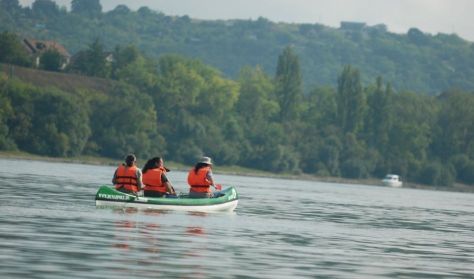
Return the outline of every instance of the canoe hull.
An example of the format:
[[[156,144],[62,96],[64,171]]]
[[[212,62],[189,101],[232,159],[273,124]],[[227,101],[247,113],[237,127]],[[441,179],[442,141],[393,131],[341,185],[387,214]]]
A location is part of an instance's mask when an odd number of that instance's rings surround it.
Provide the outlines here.
[[[220,191],[221,196],[214,198],[204,198],[200,199],[184,197],[174,198],[162,198],[142,197],[126,194],[118,191],[108,186],[101,186],[98,191],[95,198],[97,207],[131,207],[143,209],[174,210],[207,212],[234,211],[238,204],[238,194],[234,187],[230,187],[224,190]]]
[[[176,205],[150,204],[145,203],[133,202],[108,201],[106,200],[96,200],[96,206],[101,207],[131,207],[141,209],[171,210],[182,211],[212,212],[229,212],[234,211],[238,204],[238,200],[231,201],[226,203],[211,205],[196,206],[188,205],[190,206]]]

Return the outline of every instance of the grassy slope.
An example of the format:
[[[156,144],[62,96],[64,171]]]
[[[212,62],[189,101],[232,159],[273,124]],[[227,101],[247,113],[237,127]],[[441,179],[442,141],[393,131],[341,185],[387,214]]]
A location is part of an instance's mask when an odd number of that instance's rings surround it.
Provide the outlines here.
[[[90,77],[73,74],[46,71],[22,67],[3,64],[0,63],[0,72],[4,72],[7,76],[20,79],[24,82],[32,84],[39,87],[55,87],[68,92],[73,92],[79,89],[92,90],[90,91],[109,92],[113,87],[116,81],[100,78]]]

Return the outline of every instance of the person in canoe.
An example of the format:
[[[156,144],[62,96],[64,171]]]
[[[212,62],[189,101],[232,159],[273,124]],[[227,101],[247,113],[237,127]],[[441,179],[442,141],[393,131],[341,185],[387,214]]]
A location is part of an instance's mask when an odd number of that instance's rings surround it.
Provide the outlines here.
[[[113,177],[112,182],[117,190],[125,193],[132,194],[137,194],[137,192],[141,190],[143,184],[142,181],[142,173],[140,169],[136,165],[136,156],[133,154],[128,154],[125,159],[125,163],[122,163],[116,170]]]
[[[189,198],[209,198],[214,196],[211,190],[211,186],[215,188],[212,171],[212,161],[210,157],[202,157],[189,172],[187,180],[190,187],[189,194]]]
[[[167,196],[176,195],[175,191],[166,175],[169,169],[165,168],[163,164],[163,159],[160,157],[154,157],[146,162],[146,163],[142,170],[143,175],[144,193],[144,197],[160,197]]]

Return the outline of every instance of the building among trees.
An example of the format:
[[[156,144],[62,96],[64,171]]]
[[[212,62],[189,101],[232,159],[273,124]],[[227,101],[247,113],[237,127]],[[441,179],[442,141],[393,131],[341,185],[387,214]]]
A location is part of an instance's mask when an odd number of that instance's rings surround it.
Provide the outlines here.
[[[32,39],[25,38],[22,42],[29,54],[33,57],[34,65],[38,67],[43,64],[41,60],[46,53],[56,53],[60,61],[59,64],[59,69],[63,70],[69,64],[71,56],[64,46],[54,41],[43,41]]]

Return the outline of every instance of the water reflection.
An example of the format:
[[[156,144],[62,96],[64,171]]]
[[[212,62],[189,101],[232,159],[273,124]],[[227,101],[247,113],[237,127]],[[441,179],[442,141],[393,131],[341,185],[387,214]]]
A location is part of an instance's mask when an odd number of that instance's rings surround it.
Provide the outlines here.
[[[160,236],[163,237],[166,233],[167,228],[160,225],[158,217],[162,217],[168,214],[172,214],[172,211],[151,209],[141,210],[134,208],[113,208],[112,212],[122,217],[126,217],[126,219],[120,219],[115,221],[115,241],[112,246],[119,249],[130,250],[133,243],[140,246],[143,244],[146,248],[142,250],[151,253],[157,253],[161,244]],[[179,237],[183,235],[203,237],[207,235],[206,231],[203,226],[197,225],[189,225],[184,227],[182,235],[178,233],[175,237]],[[206,217],[210,214],[203,212],[186,212],[187,216],[202,218]],[[141,216],[153,217],[142,221],[132,220],[132,218],[137,219]],[[176,233],[176,229],[172,231]]]
[[[180,274],[179,278],[208,278],[208,271],[206,267],[206,259],[214,246],[209,244],[207,229],[200,223],[205,223],[210,214],[201,212],[178,212],[148,209],[142,210],[134,208],[110,209],[117,219],[114,223],[112,249],[119,253],[117,262],[122,268],[124,272],[130,272],[134,269],[133,262],[145,268],[142,275],[151,276],[157,276],[162,275],[166,277],[177,272],[173,269],[168,270],[178,262],[183,263],[187,270],[192,270],[192,274]],[[173,220],[182,219],[184,216],[189,218],[186,225],[173,223]],[[134,255],[135,259],[130,262],[130,255]],[[163,265],[168,267],[163,269]]]
[[[199,236],[205,236],[206,234],[204,228],[200,226],[188,226],[186,230],[186,232],[188,235]],[[187,213],[189,216],[204,217],[208,216],[208,213],[204,212],[187,212]]]
[[[190,235],[201,236],[205,235],[205,232],[203,228],[198,226],[194,227],[187,227],[186,232],[186,233]]]

